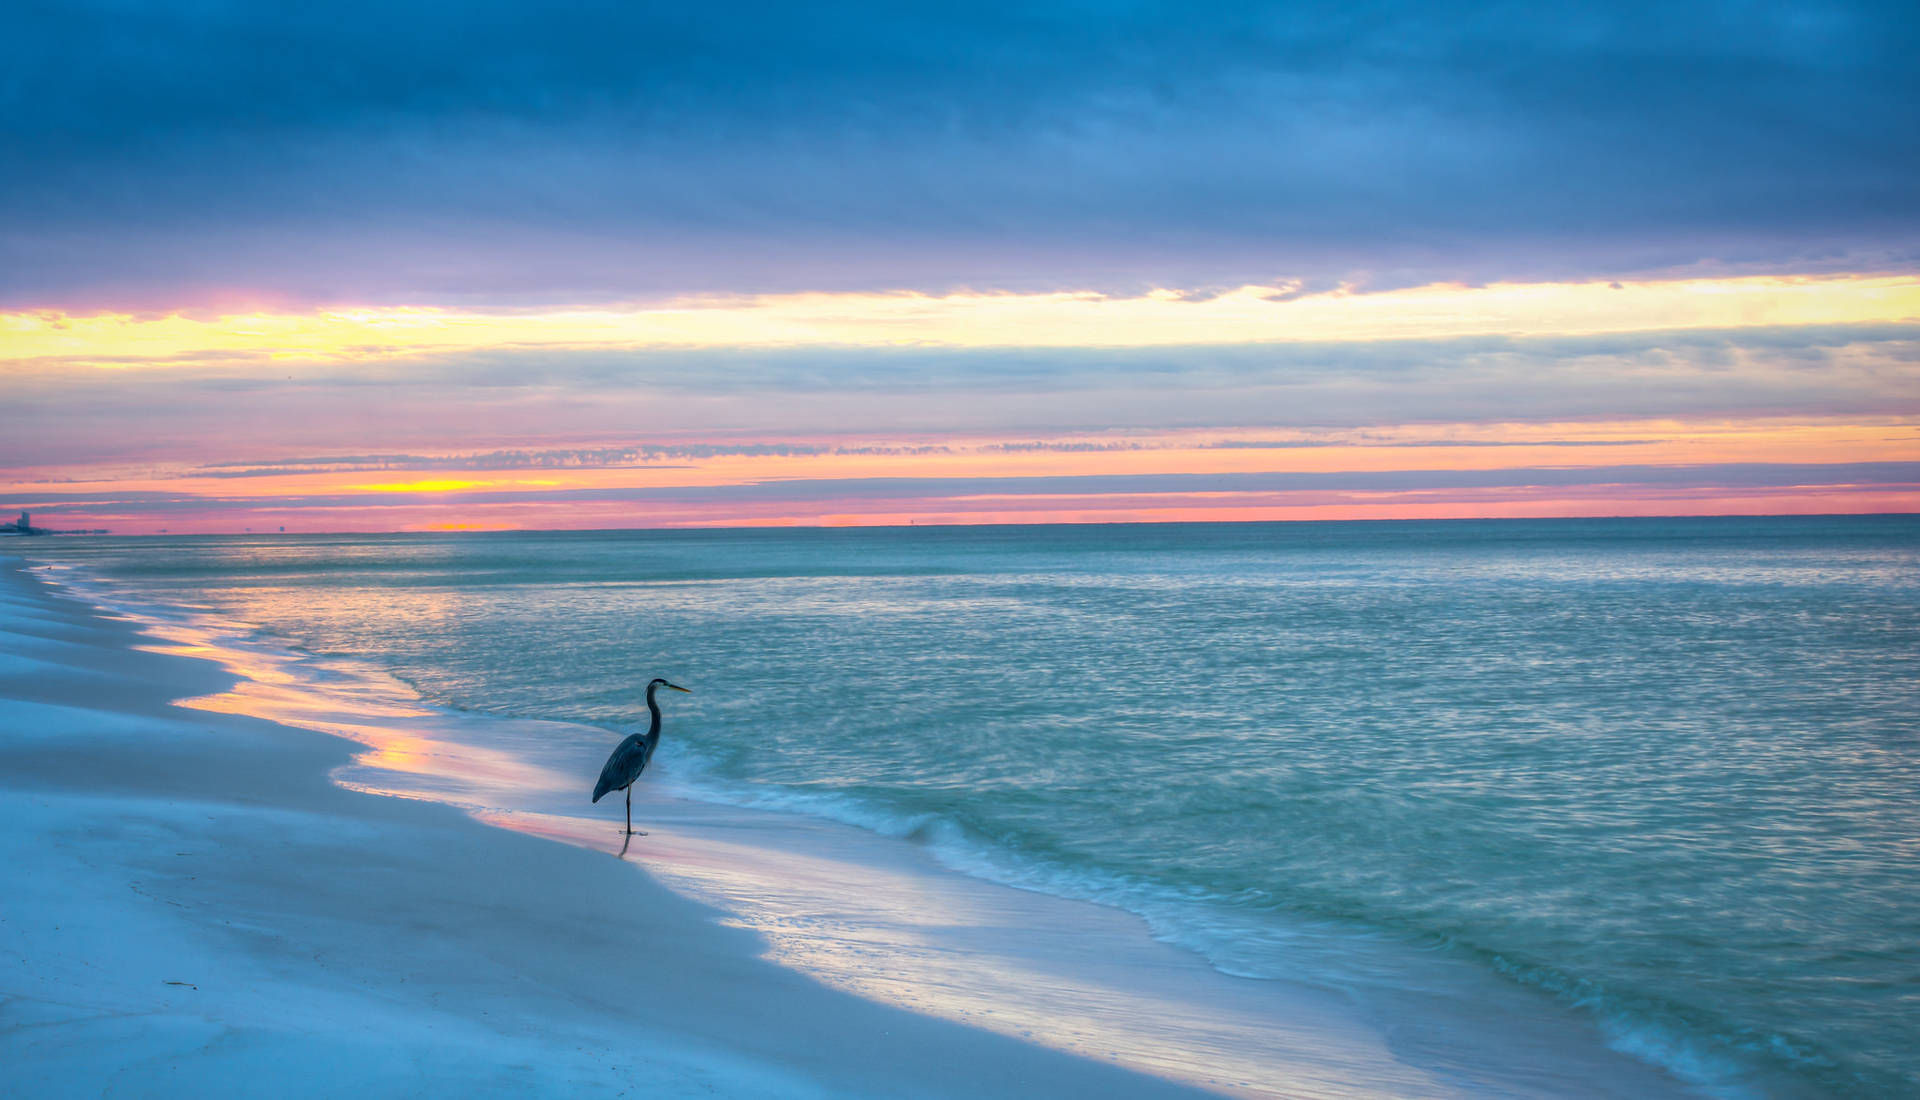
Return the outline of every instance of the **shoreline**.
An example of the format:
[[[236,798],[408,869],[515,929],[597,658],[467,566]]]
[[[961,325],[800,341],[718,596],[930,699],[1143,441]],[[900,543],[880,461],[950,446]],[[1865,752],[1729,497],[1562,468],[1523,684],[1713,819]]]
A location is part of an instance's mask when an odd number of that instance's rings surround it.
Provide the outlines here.
[[[353,755],[345,742],[263,721],[175,708],[171,697],[224,690],[230,679],[207,661],[140,651],[136,631],[65,598],[0,562],[0,686],[12,731],[0,743],[6,809],[0,823],[11,878],[0,938],[1,1046],[13,1096],[242,1094],[333,1095],[352,1089],[387,1096],[450,1087],[489,1093],[804,1095],[1102,1094],[1145,1097],[1202,1095],[1186,1087],[838,993],[761,958],[756,938],[640,874],[620,873],[598,854],[484,826],[445,806],[346,791],[326,778]]]
[[[248,796],[187,785],[196,802],[260,804],[244,813],[252,827],[295,831],[272,812],[282,785],[363,828],[358,845],[328,857],[348,872],[392,861],[398,838],[422,827],[393,806],[437,811],[464,829],[452,866],[405,885],[402,911],[417,925],[453,888],[438,878],[487,879],[507,848],[530,845],[521,858],[563,877],[500,914],[473,949],[494,957],[524,952],[529,937],[551,947],[552,897],[614,889],[606,879],[645,881],[644,898],[621,896],[603,912],[576,905],[564,915],[619,955],[605,925],[624,904],[642,912],[636,973],[625,995],[601,980],[573,986],[591,966],[577,959],[547,989],[547,1030],[600,1036],[576,1047],[614,1055],[622,1035],[678,1034],[674,1049],[706,1052],[665,1071],[691,1091],[713,1086],[723,1093],[1019,1094],[1195,1095],[1186,1085],[1237,1095],[1681,1095],[1681,1083],[1622,1053],[1568,1041],[1567,1021],[1478,1012],[1470,996],[1455,1004],[1357,1004],[1340,990],[1224,976],[1191,952],[1149,939],[1143,920],[1120,910],[1004,886],[939,867],[924,847],[822,820],[643,793],[635,821],[656,834],[631,856],[648,875],[613,874],[585,849],[611,852],[601,822],[528,813],[462,815],[417,800],[460,801],[443,793],[386,789],[401,799],[368,794],[366,757],[335,737],[221,712],[234,678],[207,664],[127,649],[144,671],[122,662],[110,671],[150,679],[137,712],[145,722],[207,727],[187,758],[275,744],[281,771],[311,771]],[[741,1036],[719,1004],[728,995],[756,1003],[770,994],[792,1001],[819,1034]],[[677,996],[686,991],[690,958],[729,976],[730,994],[704,990],[705,1016],[664,1020],[638,1008],[662,982]],[[121,647],[150,644],[125,623],[104,623],[92,609],[68,606]],[[258,895],[241,873],[267,870],[288,903],[275,860],[226,867],[234,896]],[[54,588],[8,564],[5,589],[11,609],[23,585],[55,605]],[[531,1087],[590,1091],[586,1069],[572,1078],[539,1077]],[[884,1058],[856,1030],[866,1017],[883,1019]],[[395,914],[362,923],[362,937],[390,937]],[[501,883],[465,885],[487,904],[500,906]],[[1035,1065],[983,1078],[984,1059]],[[418,977],[411,993],[440,1013],[448,988],[422,995]],[[394,994],[363,976],[348,995]],[[167,897],[168,905],[212,911],[188,893]],[[162,881],[169,867],[121,867],[141,873]],[[413,1081],[467,1080],[427,1070]],[[563,858],[541,836],[576,846]],[[3,676],[0,693],[13,698],[17,677]],[[525,1011],[495,988],[502,1011]],[[614,1023],[583,1019],[614,1006]],[[330,894],[329,922],[348,899]],[[272,710],[260,697],[234,709]],[[122,795],[153,794],[136,784],[120,788]],[[795,1043],[811,1052],[796,1066]],[[458,990],[467,980],[441,973]]]

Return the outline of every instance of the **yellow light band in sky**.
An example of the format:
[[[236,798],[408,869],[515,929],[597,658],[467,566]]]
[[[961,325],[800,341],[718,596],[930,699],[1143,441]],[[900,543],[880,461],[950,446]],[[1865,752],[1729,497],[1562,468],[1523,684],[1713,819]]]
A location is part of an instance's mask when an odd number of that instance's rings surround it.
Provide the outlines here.
[[[0,314],[0,362],[37,360],[126,367],[261,356],[300,361],[378,360],[448,351],[514,348],[893,346],[970,347],[1117,347],[1438,338],[1491,334],[1542,336],[1682,329],[1920,321],[1920,276],[1770,277],[1652,282],[1440,285],[1370,294],[1339,292],[1281,301],[1271,287],[1245,287],[1200,301],[1166,290],[1128,299],[1081,293],[1013,295],[817,294],[685,300],[626,308],[485,312],[413,307],[219,316],[29,313]]]

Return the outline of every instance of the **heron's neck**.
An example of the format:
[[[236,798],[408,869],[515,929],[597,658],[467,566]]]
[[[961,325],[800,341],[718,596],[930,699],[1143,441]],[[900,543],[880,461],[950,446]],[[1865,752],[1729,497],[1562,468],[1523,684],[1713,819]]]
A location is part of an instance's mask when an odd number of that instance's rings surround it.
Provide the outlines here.
[[[646,737],[649,742],[657,741],[661,727],[661,712],[655,697],[658,685],[650,684],[646,693],[646,701],[650,714],[650,722]]]

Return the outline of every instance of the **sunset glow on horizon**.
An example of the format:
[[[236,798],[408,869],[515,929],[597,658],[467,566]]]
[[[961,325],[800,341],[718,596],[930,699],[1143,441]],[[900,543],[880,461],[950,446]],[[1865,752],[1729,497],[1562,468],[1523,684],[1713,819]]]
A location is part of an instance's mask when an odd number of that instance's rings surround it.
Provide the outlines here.
[[[590,464],[567,461],[564,455],[393,456],[261,465],[191,466],[12,481],[0,489],[42,514],[56,510],[86,524],[128,533],[212,533],[245,531],[589,529],[630,526],[751,526],[1362,519],[1871,512],[1920,510],[1920,432],[1885,423],[1650,423],[1441,425],[1255,439],[1247,431],[1033,439],[820,439],[772,445],[736,442],[734,453],[602,455]]]

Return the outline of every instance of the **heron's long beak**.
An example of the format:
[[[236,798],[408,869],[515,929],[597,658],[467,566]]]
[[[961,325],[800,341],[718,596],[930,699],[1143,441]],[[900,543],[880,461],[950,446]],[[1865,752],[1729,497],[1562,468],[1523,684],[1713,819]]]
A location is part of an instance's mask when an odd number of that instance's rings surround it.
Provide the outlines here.
[[[691,693],[690,689],[671,684],[670,683],[665,685],[672,690],[684,693]]]

